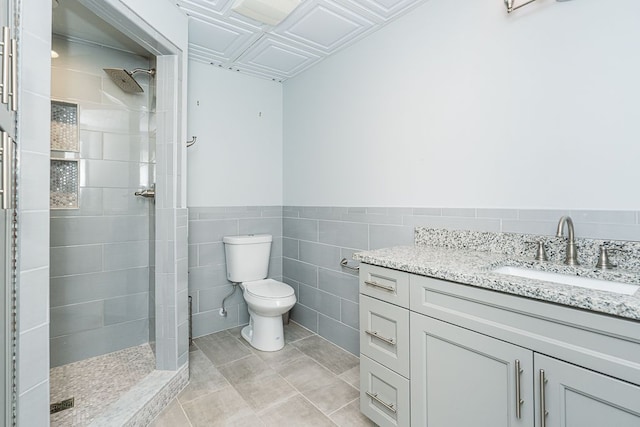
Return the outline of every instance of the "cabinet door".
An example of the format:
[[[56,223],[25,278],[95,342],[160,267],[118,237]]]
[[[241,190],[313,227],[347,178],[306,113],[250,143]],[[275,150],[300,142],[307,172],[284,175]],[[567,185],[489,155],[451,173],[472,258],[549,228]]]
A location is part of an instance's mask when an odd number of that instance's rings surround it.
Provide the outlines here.
[[[411,313],[410,325],[411,367],[411,426],[446,427],[480,426],[485,427],[518,426],[532,426],[534,422],[533,381],[533,353],[529,350],[419,314]],[[517,365],[521,369],[516,373]]]
[[[600,427],[604,426],[627,427],[640,427],[640,387],[626,382],[539,354],[535,354],[536,384],[537,408],[536,415],[536,427]],[[541,394],[540,384],[543,380],[541,370],[544,375],[544,395]],[[544,425],[542,421],[542,411],[546,412]]]

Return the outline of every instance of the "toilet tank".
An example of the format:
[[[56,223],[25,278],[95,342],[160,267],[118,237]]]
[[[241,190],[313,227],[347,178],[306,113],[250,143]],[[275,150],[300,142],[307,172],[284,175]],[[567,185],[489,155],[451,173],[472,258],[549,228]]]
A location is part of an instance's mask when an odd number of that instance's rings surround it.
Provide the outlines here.
[[[268,274],[268,268],[271,248],[272,236],[267,234],[258,234],[254,235],[227,236],[223,238],[226,259],[227,277],[229,281],[238,283],[259,280],[266,278]]]

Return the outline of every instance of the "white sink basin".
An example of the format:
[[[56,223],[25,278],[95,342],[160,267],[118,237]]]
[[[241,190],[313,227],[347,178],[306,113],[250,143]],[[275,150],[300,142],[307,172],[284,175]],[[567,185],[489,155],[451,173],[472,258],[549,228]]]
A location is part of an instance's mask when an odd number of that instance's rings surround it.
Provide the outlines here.
[[[504,266],[493,269],[492,272],[497,273],[514,276],[568,285],[597,290],[601,290],[611,292],[628,295],[633,295],[640,287],[640,285],[636,285],[619,282],[608,281],[571,275],[543,271],[526,268],[509,266]]]

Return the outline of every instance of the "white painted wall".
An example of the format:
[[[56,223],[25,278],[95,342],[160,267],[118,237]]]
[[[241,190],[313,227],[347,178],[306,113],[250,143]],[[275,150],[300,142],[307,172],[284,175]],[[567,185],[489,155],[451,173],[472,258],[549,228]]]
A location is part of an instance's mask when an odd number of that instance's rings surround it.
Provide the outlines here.
[[[638,102],[640,95],[640,1],[619,0],[614,3],[597,0],[578,0],[567,2],[541,0],[507,16],[502,0],[433,0],[357,44],[284,83],[284,205],[500,207],[582,209],[639,209],[637,187],[640,182],[640,134]]]
[[[220,69],[199,62],[189,61],[188,114],[188,136],[197,135],[197,143],[188,149],[188,188],[187,203],[189,207],[202,207],[262,205],[282,205],[282,157],[282,85],[278,83]]]

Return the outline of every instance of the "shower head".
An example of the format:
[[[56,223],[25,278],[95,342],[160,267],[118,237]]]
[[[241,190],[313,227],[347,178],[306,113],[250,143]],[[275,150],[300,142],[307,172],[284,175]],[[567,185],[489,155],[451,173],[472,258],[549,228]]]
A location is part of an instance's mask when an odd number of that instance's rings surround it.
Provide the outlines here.
[[[133,77],[134,73],[145,73],[151,76],[155,76],[155,69],[142,69],[138,68],[133,70],[130,72],[124,69],[110,68],[105,68],[104,70],[114,83],[120,87],[125,93],[142,93],[143,89]]]

